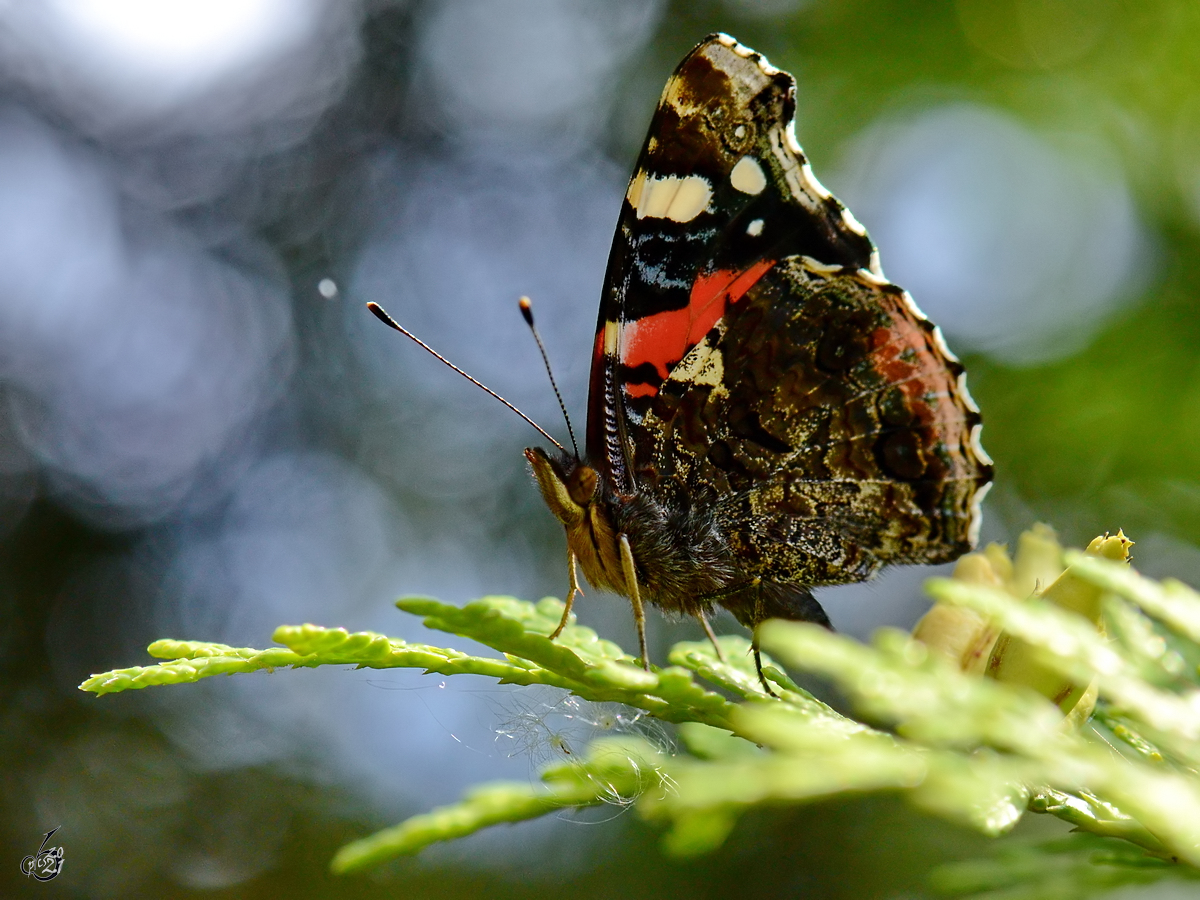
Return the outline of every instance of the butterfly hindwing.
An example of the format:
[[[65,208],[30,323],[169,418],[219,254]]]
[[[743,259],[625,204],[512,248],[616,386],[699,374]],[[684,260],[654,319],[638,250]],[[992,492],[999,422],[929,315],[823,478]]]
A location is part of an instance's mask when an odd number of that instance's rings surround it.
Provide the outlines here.
[[[672,373],[648,407],[639,427],[647,443],[634,468],[639,485],[668,499],[705,497],[745,572],[773,580],[812,586],[862,580],[887,563],[935,563],[955,558],[974,544],[981,488],[990,481],[990,465],[978,442],[980,418],[961,382],[962,366],[947,353],[935,328],[916,312],[903,290],[867,275],[822,267],[802,257],[791,257],[772,267]]]

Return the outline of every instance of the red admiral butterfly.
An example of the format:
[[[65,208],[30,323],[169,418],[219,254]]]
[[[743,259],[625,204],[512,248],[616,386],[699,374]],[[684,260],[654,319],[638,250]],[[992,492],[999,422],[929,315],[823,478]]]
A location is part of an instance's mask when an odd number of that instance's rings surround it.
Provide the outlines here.
[[[977,538],[980,501],[992,479],[991,462],[979,443],[980,416],[965,387],[963,367],[906,292],[886,280],[864,227],[815,178],[793,133],[795,80],[728,36],[717,33],[691,51],[667,82],[623,203],[603,288],[590,382],[586,455],[525,450],[546,503],[567,530],[570,584],[560,634],[577,593],[576,562],[593,585],[631,598],[646,668],[643,602],[699,618],[712,638],[705,615],[718,603],[751,629],[771,617],[830,624],[810,588],[864,580],[886,564],[946,563],[970,549]]]

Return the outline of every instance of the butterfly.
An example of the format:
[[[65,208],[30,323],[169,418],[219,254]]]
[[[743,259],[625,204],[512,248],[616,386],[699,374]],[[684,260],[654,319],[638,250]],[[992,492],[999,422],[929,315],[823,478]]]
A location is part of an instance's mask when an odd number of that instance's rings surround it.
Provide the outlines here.
[[[751,630],[769,617],[830,624],[811,589],[867,579],[885,565],[944,563],[973,548],[993,465],[979,442],[981,417],[966,388],[963,367],[906,291],[885,280],[875,247],[855,217],[817,181],[794,134],[795,80],[726,34],[713,34],[688,53],[667,82],[624,198],[601,297],[591,370],[585,454],[525,450],[543,498],[567,532],[569,588],[556,638],[566,625],[578,590],[577,566],[592,585],[630,598],[637,626],[642,664],[648,669],[644,605],[698,618],[718,650],[708,617],[718,604]],[[753,647],[760,680],[769,692],[755,640]]]

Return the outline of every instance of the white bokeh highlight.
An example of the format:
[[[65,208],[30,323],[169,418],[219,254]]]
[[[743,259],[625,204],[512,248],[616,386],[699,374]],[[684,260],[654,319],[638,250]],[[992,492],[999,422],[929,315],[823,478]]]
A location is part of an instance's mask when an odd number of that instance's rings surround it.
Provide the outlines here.
[[[104,162],[24,112],[0,108],[0,329],[0,374],[8,381],[11,411],[23,444],[45,465],[53,488],[100,524],[126,526],[157,520],[177,508],[202,470],[213,465],[275,399],[293,364],[290,309],[282,292],[263,279],[212,256],[183,230],[122,202]]]
[[[167,3],[150,0],[51,0],[46,4],[67,31],[77,34],[80,41],[114,57],[124,57],[129,68],[142,67],[144,72],[159,75],[182,71],[198,79],[262,55],[265,45],[286,41],[289,31],[302,26],[312,13],[312,3],[278,0],[173,0]]]
[[[269,124],[301,125],[340,94],[360,55],[357,32],[360,19],[359,3],[315,0],[49,0],[41,3],[0,3],[0,74],[21,85],[83,130],[112,141],[153,144],[176,134],[232,133]]]

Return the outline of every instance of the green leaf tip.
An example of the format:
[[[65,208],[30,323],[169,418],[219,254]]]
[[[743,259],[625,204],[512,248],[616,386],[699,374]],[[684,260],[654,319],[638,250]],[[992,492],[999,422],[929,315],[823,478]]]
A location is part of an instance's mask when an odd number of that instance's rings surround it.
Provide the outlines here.
[[[404,822],[342,847],[331,860],[331,870],[338,874],[349,874],[361,871],[398,856],[414,854],[431,844],[463,837],[495,824],[510,823],[538,817],[561,806],[547,796],[522,783],[498,783],[474,788],[463,801],[412,817]]]
[[[336,874],[349,874],[367,869],[396,856],[413,854],[432,844],[467,836],[492,825],[525,821],[562,808],[580,808],[605,804],[626,805],[647,789],[661,787],[662,781],[658,774],[662,756],[654,746],[636,736],[598,739],[580,759],[545,769],[540,784],[521,782],[495,782],[470,789],[461,801],[411,817],[406,821],[341,848],[330,864]]]
[[[150,646],[161,653],[169,645],[183,643],[194,655],[150,666],[122,669],[91,676],[80,685],[79,689],[99,695],[155,686],[189,683],[217,675],[233,675],[262,669],[271,670],[279,667],[305,665],[306,659],[285,648],[271,648],[260,652],[246,648],[234,650],[230,655],[205,655],[205,650],[223,645],[197,645],[190,642],[174,642],[162,641]]]

